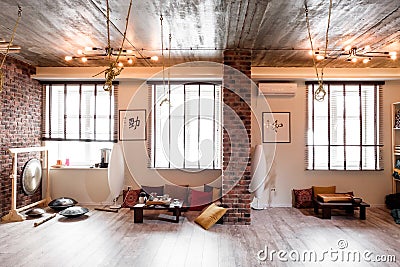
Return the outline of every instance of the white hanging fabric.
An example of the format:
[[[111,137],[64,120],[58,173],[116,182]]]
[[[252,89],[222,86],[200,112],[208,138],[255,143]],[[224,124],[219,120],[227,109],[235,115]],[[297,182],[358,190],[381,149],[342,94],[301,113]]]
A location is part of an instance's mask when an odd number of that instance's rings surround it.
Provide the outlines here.
[[[254,209],[264,209],[266,203],[261,203],[260,199],[261,199],[268,173],[267,164],[263,147],[263,145],[257,145],[252,159],[251,172],[252,179],[249,186],[249,191],[254,194],[254,198],[250,206]]]

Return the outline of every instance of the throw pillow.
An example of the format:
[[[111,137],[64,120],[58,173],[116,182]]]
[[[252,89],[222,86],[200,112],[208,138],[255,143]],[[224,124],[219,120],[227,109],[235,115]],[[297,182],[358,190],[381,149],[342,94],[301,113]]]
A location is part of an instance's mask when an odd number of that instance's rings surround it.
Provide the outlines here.
[[[214,187],[207,184],[204,184],[204,192],[211,192],[212,191]]]
[[[155,194],[156,192],[158,196],[160,196],[164,195],[164,186],[142,186],[142,189],[147,193],[145,194],[149,195],[154,192]]]
[[[206,184],[204,184],[204,192],[210,192],[214,193],[212,195],[212,201],[214,201],[218,200],[222,197],[221,190],[222,192],[221,188],[210,186]]]
[[[171,197],[169,198],[183,200],[184,202],[184,206],[187,206],[188,201],[189,189],[189,188],[185,186],[181,186],[166,184],[164,187],[164,193],[169,195]]]
[[[123,202],[122,207],[125,208],[130,208],[134,206],[138,201],[141,190],[140,189],[136,190],[129,189],[127,190],[123,190]]]
[[[336,193],[336,186],[320,187],[322,186],[312,186],[313,194],[313,198],[317,198],[315,197],[319,194],[332,194]]]
[[[211,227],[226,213],[227,209],[222,207],[219,207],[213,203],[205,209],[195,220],[195,222],[201,226],[206,230],[207,230]]]
[[[191,190],[190,193],[190,201],[189,199],[190,205],[190,210],[200,211],[202,210],[208,205],[212,202],[213,192],[204,192],[195,190]]]
[[[312,196],[312,188],[307,188],[309,189],[293,189],[295,201],[294,202],[294,207],[297,208],[309,208],[313,207]]]

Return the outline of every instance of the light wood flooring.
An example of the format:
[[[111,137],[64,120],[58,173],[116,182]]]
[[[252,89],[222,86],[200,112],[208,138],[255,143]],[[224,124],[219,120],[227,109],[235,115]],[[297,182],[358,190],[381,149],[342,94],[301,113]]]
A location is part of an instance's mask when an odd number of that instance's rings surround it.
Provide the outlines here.
[[[252,226],[216,225],[207,232],[193,222],[197,212],[184,213],[178,224],[168,222],[166,213],[160,216],[145,210],[144,224],[133,224],[133,211],[124,208],[118,213],[97,211],[90,207],[91,212],[81,218],[67,219],[58,214],[56,218],[34,228],[33,223],[39,219],[0,224],[0,266],[121,266],[154,267],[203,266],[207,267],[220,266],[228,267],[235,266],[400,266],[400,225],[396,225],[388,210],[377,208],[367,209],[367,221],[358,220],[358,211],[354,216],[332,216],[332,220],[324,220],[315,216],[311,210],[302,211],[292,208],[271,208],[260,211],[252,211]],[[294,262],[286,255],[287,262],[280,261],[276,255],[273,261],[269,259],[263,261],[257,260],[257,253],[266,247],[270,250],[284,250],[289,252],[295,250],[301,253],[307,250],[322,254],[326,251],[372,251],[371,257],[378,255],[394,255],[398,263],[375,263],[362,261],[359,263],[338,261],[334,262],[327,257],[321,262]],[[347,248],[340,250],[338,246],[338,240],[344,240],[340,245],[347,244]]]

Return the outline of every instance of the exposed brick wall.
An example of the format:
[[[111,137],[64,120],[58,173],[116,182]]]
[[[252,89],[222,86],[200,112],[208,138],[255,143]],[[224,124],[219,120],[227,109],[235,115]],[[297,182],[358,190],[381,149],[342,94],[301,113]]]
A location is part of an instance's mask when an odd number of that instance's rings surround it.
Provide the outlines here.
[[[0,94],[0,131],[1,135],[0,162],[0,215],[3,216],[10,210],[11,192],[12,189],[10,176],[12,169],[12,159],[10,155],[7,151],[10,148],[36,146],[40,146],[41,123],[42,109],[42,91],[39,82],[31,79],[31,75],[36,71],[34,67],[14,59],[8,57],[3,68],[5,79],[3,91]],[[33,157],[40,157],[37,153],[19,154],[18,167],[17,198],[17,207],[23,206],[41,199],[41,192],[40,188],[33,196],[27,196],[22,190],[20,174],[25,163],[29,159]]]
[[[224,103],[223,120],[224,124],[223,143],[223,163],[222,182],[224,195],[222,200],[223,204],[229,208],[228,212],[224,217],[224,223],[231,224],[251,224],[251,195],[248,190],[251,178],[250,172],[251,166],[250,156],[251,142],[251,79],[251,51],[245,50],[226,50],[224,53],[224,64],[238,70],[244,74],[241,74],[228,67],[224,67],[224,84],[223,99]],[[232,137],[230,137],[228,131],[233,135],[240,129],[245,129],[245,136],[247,132],[247,140],[241,139],[243,142],[231,142]],[[233,114],[232,109],[236,115]]]

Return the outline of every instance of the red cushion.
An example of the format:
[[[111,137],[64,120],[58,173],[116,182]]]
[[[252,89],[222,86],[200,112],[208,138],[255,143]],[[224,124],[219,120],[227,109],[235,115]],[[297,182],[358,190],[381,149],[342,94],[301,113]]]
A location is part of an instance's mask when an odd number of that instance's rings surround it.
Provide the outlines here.
[[[313,193],[312,188],[307,188],[309,189],[298,189],[300,190],[293,189],[295,200],[294,207],[297,208],[309,208],[313,207],[312,198]]]
[[[134,206],[138,201],[141,190],[140,189],[136,190],[129,189],[131,190],[123,190],[123,201],[124,199],[122,206],[124,208],[129,208]]]
[[[204,192],[195,190],[191,190],[190,195],[190,206],[189,210],[194,210],[199,211],[203,210],[205,206],[209,205],[212,201],[212,192]]]

